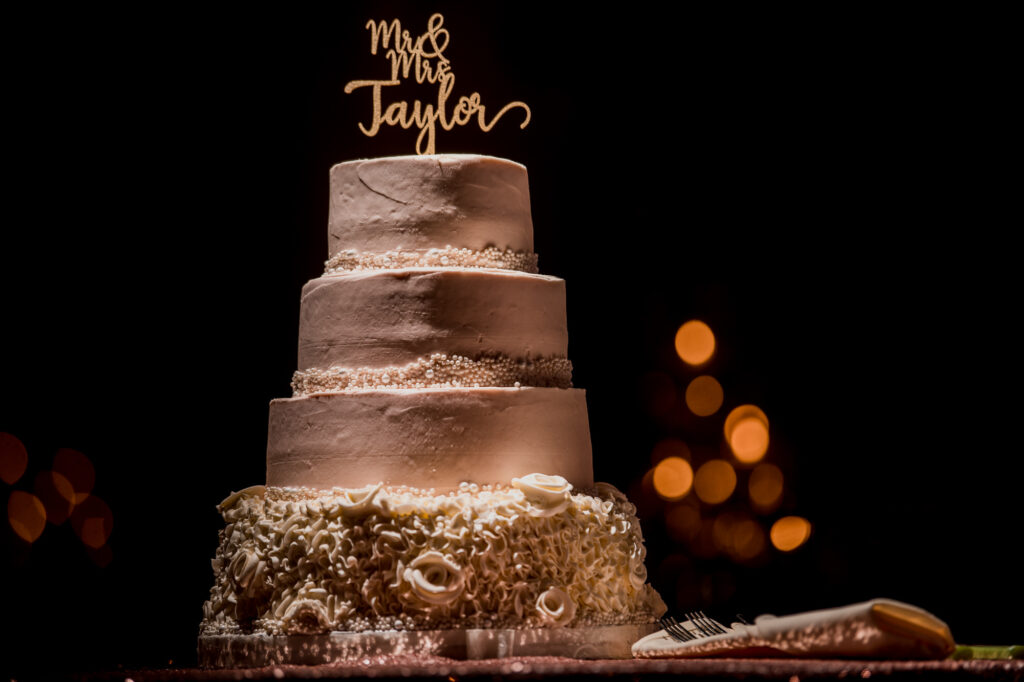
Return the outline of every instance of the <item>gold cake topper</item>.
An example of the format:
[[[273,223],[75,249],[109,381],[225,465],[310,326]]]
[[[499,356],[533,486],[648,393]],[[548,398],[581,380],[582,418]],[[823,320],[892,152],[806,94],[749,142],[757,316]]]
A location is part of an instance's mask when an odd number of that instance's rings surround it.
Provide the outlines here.
[[[390,22],[369,20],[364,27],[369,30],[371,54],[377,55],[379,50],[385,50],[384,56],[390,63],[390,80],[352,80],[345,85],[344,91],[347,95],[360,88],[370,87],[372,99],[372,121],[368,127],[359,122],[359,129],[369,137],[376,136],[382,125],[397,126],[407,129],[415,125],[420,131],[415,144],[417,154],[435,154],[437,125],[449,131],[455,127],[469,124],[474,118],[482,132],[489,132],[502,116],[512,109],[521,108],[524,112],[524,118],[520,125],[521,130],[527,126],[531,117],[530,109],[524,102],[514,101],[507,104],[489,119],[479,91],[460,98],[450,110],[449,99],[453,92],[455,78],[450,61],[444,54],[450,39],[449,31],[443,27],[444,19],[440,13],[434,13],[427,22],[427,31],[415,38],[406,30],[402,30],[400,21],[396,18]],[[400,85],[411,76],[420,84],[437,85],[437,104],[401,100],[390,103],[385,107],[381,101],[384,87]]]

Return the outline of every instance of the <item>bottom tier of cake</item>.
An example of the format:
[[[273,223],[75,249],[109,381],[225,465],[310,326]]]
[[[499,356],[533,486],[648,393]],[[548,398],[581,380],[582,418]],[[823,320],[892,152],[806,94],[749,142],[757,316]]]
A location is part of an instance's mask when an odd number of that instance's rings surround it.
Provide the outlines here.
[[[501,487],[468,485],[447,493],[377,485],[355,490],[319,490],[254,487],[229,496],[220,506],[226,523],[213,564],[215,581],[204,610],[200,641],[217,650],[239,640],[258,647],[276,638],[346,633],[420,633],[405,638],[419,641],[429,632],[483,630],[524,632],[564,628],[614,632],[630,630],[618,638],[644,633],[666,609],[659,596],[646,582],[645,553],[635,509],[619,491],[605,483],[577,494],[562,477],[530,474]],[[546,634],[541,640],[578,640],[578,636]]]

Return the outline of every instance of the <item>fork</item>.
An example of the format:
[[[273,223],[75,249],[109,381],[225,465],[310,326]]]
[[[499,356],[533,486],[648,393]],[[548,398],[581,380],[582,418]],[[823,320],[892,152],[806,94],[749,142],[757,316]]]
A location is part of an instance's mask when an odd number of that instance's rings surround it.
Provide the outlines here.
[[[731,630],[715,620],[710,618],[702,611],[691,611],[686,614],[688,620],[680,623],[673,617],[667,616],[660,619],[660,623],[669,637],[680,642],[692,641],[719,634],[728,634]],[[694,629],[688,629],[685,623],[691,623]]]

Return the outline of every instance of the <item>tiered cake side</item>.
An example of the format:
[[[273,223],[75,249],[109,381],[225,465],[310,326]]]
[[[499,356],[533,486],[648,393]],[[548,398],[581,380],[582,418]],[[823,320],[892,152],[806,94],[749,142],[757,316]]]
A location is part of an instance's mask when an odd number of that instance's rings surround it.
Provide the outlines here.
[[[214,652],[213,637],[332,633],[453,631],[603,627],[615,644],[587,650],[596,655],[628,655],[629,640],[645,633],[665,607],[646,581],[643,541],[633,505],[612,486],[594,483],[585,393],[571,387],[563,280],[537,274],[526,168],[513,162],[481,156],[447,155],[348,162],[332,168],[328,272],[303,287],[298,363],[291,397],[270,403],[266,484],[234,494],[220,505],[226,524],[214,564],[216,583],[205,606],[202,630]],[[553,653],[580,654],[597,635],[570,637]],[[534,642],[563,641],[545,635]]]
[[[464,482],[493,485],[535,471],[561,476],[578,488],[592,487],[592,458],[584,391],[571,388],[571,365],[568,361],[564,280],[537,274],[526,168],[506,160],[467,154],[354,161],[332,168],[327,273],[304,286],[300,317],[298,368],[293,380],[294,397],[271,403],[266,483],[280,487],[354,487],[376,483],[451,491]]]

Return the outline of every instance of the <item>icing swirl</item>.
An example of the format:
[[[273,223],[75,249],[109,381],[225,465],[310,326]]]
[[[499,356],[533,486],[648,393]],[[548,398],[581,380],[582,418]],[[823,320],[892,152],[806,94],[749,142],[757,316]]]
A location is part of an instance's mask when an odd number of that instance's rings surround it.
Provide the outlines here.
[[[464,575],[461,567],[448,557],[436,551],[428,551],[418,556],[403,572],[403,578],[410,586],[414,594],[423,601],[435,605],[448,605],[459,597],[464,587]]]
[[[536,609],[542,621],[547,624],[556,627],[566,626],[575,617],[576,607],[575,603],[565,591],[556,587],[551,587],[539,595],[536,602]]]
[[[528,511],[531,515],[539,517],[546,517],[561,513],[569,506],[572,485],[563,477],[534,473],[520,478],[512,478],[512,485],[523,493],[530,505]]]

